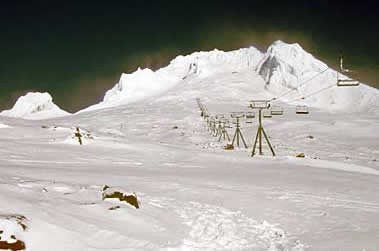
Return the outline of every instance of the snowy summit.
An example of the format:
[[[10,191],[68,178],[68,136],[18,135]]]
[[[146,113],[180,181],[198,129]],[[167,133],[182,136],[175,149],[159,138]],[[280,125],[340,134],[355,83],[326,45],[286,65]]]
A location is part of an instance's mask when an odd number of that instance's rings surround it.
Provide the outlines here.
[[[145,69],[138,68],[135,72],[127,74],[125,73],[122,74],[118,83],[113,88],[106,92],[103,101],[98,104],[88,107],[80,112],[128,104],[162,94],[185,80],[190,80],[194,78],[204,78],[227,71],[235,71],[244,69],[256,65],[261,58],[263,54],[253,47],[227,52],[221,51],[216,49],[209,52],[196,52],[186,56],[179,56],[172,60],[169,65],[156,71],[153,71],[147,68]]]
[[[281,41],[275,41],[268,49],[263,58],[257,66],[256,70],[262,77],[265,81],[265,89],[275,97],[286,92],[293,91],[284,97],[281,101],[294,104],[305,104],[309,106],[331,111],[363,111],[375,106],[379,106],[379,99],[378,90],[362,84],[357,88],[349,88],[341,89],[334,88],[337,80],[337,72],[307,52],[298,44],[288,44]],[[316,95],[313,94],[325,88],[326,90]]]
[[[379,104],[378,90],[363,84],[357,88],[333,89],[337,79],[337,72],[307,52],[298,44],[289,44],[282,41],[276,41],[268,48],[266,53],[262,53],[253,47],[245,48],[228,52],[221,51],[216,49],[208,52],[196,52],[186,56],[179,56],[172,60],[169,65],[156,71],[138,68],[135,72],[127,74],[123,73],[118,83],[106,93],[102,102],[87,108],[80,112],[128,104],[163,94],[175,86],[198,79],[204,79],[227,72],[235,72],[246,70],[257,72],[265,82],[263,86],[250,82],[259,88],[264,87],[266,97],[274,98],[285,92],[291,92],[282,98],[283,102],[294,104],[305,104],[312,107],[330,111],[362,111]],[[316,95],[312,94],[324,88],[331,89]]]
[[[20,97],[16,102],[12,109],[3,111],[0,114],[2,116],[14,117],[26,119],[45,119],[64,116],[69,115],[69,113],[60,109],[58,106],[53,103],[53,99],[49,93],[30,92],[25,95]]]

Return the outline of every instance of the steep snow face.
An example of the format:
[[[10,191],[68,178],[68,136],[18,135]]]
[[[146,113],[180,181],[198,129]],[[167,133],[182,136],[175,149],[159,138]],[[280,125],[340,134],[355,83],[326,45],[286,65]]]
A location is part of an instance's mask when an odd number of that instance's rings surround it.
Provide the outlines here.
[[[21,96],[16,102],[12,109],[3,111],[0,114],[0,115],[4,116],[21,118],[28,119],[44,119],[69,115],[69,113],[62,110],[56,105],[53,103],[52,98],[49,93],[43,93],[35,92],[33,93],[28,93],[24,96]]]
[[[293,89],[297,88],[300,83],[298,78],[303,78],[312,77],[315,72],[317,73],[325,70],[328,66],[315,58],[310,54],[303,50],[299,44],[287,44],[281,41],[276,41],[268,48],[267,52],[260,63],[258,64],[257,71],[265,79],[267,88],[274,92],[279,93],[288,89],[288,88]]]
[[[175,68],[179,72],[181,72],[182,77],[185,78],[190,76],[195,75],[199,77],[208,77],[218,73],[233,71],[240,71],[246,69],[250,67],[254,69],[263,57],[263,54],[254,47],[250,47],[248,48],[243,48],[238,50],[227,52],[221,51],[216,49],[212,51],[208,52],[196,52],[190,55],[186,56],[179,56],[172,61],[168,68],[171,69]]]
[[[140,67],[137,71],[131,74],[122,73],[119,83],[114,86],[111,90],[107,91],[104,98],[104,102],[109,104],[122,102],[125,98],[130,102],[142,99],[149,95],[151,93],[158,93],[168,85],[171,81],[162,74],[156,73],[149,69],[140,69]]]
[[[138,68],[137,71],[130,74],[123,73],[120,78],[119,82],[111,89],[107,91],[104,97],[103,101],[98,104],[89,107],[79,112],[94,110],[104,108],[117,106],[134,102],[153,96],[158,95],[166,91],[175,85],[180,79],[173,73],[167,73],[162,70],[159,70],[155,72],[147,68],[143,69]]]
[[[371,107],[379,105],[379,91],[366,85],[362,84],[358,87],[343,87],[337,88],[336,84],[337,80],[337,72],[330,68],[324,63],[317,59],[307,52],[298,44],[288,44],[281,41],[276,41],[268,48],[267,52],[257,66],[256,70],[263,78],[266,82],[265,88],[275,97],[281,96],[283,93],[290,92],[280,100],[296,104],[305,104],[314,107],[330,110],[350,110],[357,111],[366,110]],[[346,76],[341,77],[346,78]]]
[[[106,92],[105,96],[102,102],[85,109],[80,112],[115,106],[122,105],[138,101],[143,99],[161,94],[176,85],[182,82],[187,81],[193,78],[206,78],[218,73],[226,72],[230,71],[235,72],[246,69],[250,66],[253,70],[264,55],[253,47],[251,47],[229,52],[224,52],[216,49],[209,52],[196,52],[186,56],[179,56],[172,60],[168,66],[160,69],[155,72],[149,69],[142,69],[138,68],[135,72],[128,74],[123,73],[118,83],[113,88]]]

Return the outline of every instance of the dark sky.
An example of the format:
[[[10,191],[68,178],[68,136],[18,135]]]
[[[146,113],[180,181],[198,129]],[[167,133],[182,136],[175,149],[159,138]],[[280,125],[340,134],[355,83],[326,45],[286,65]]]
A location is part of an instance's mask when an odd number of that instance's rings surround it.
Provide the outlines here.
[[[379,88],[379,78],[377,73],[379,69],[379,36],[377,8],[375,2],[355,1],[345,1],[341,4],[337,1],[282,1],[278,3],[271,1],[146,1],[137,1],[103,1],[99,3],[88,1],[82,4],[57,1],[49,5],[30,1],[26,3],[11,1],[0,3],[0,110],[11,108],[18,96],[30,91],[47,91],[53,96],[55,103],[64,109],[73,112],[98,102],[103,98],[105,91],[111,88],[118,80],[121,73],[134,71],[138,66],[156,69],[167,64],[178,54],[188,54],[194,51],[215,49],[230,50],[253,45],[263,50],[274,41],[278,39],[288,42],[297,42],[314,55],[334,67],[338,64],[338,56],[342,51],[350,68],[358,70],[362,81]]]

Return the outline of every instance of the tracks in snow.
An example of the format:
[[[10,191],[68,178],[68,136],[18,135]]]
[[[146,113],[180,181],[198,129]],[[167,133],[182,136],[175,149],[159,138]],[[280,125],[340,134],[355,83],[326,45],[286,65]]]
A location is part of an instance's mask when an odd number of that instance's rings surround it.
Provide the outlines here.
[[[244,215],[240,212],[232,211],[225,208],[196,202],[183,202],[172,200],[166,198],[164,199],[153,199],[151,205],[160,208],[164,208],[174,212],[182,218],[183,224],[189,227],[189,232],[179,247],[167,247],[162,250],[257,250],[268,250],[272,251],[291,250],[303,250],[305,246],[298,241],[287,236],[286,232],[276,226],[265,221],[260,223]]]

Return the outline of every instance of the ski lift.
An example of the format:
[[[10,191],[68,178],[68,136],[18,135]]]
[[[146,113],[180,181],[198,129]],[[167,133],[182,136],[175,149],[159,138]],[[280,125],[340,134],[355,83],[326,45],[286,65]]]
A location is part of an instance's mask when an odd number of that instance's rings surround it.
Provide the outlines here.
[[[214,117],[218,120],[220,120],[224,119],[224,114],[219,114]]]
[[[248,101],[251,103],[249,107],[253,109],[268,109],[270,106],[270,104],[268,100],[250,100],[252,101]]]
[[[337,86],[340,87],[344,87],[359,86],[360,84],[360,82],[352,78],[351,79],[352,71],[346,68],[344,68],[343,61],[343,56],[340,56],[340,68],[341,72],[345,73],[348,77],[349,78],[341,78],[341,73],[340,75],[337,71]]]
[[[245,114],[245,118],[248,119],[256,118],[255,117],[255,113],[253,112],[248,112]]]
[[[224,118],[222,121],[224,128],[232,128],[230,124],[230,123],[229,119]]]
[[[247,112],[245,115],[246,120],[245,123],[248,124],[252,124],[253,122],[254,117],[255,119],[255,113],[253,112]]]
[[[349,78],[345,79],[341,79],[340,76],[342,74],[337,73],[337,86],[340,87],[344,87],[359,86],[360,84],[360,82],[356,80]]]
[[[244,116],[245,115],[241,112],[232,112],[230,116],[232,117],[230,118],[243,118]]]
[[[283,115],[284,111],[282,107],[278,106],[272,106],[271,111],[271,115]]]
[[[299,105],[297,106],[296,107],[296,114],[309,114],[309,110],[308,106],[304,105]]]

